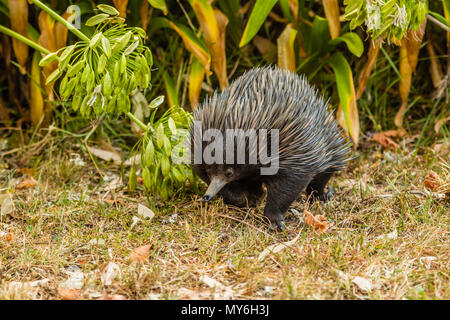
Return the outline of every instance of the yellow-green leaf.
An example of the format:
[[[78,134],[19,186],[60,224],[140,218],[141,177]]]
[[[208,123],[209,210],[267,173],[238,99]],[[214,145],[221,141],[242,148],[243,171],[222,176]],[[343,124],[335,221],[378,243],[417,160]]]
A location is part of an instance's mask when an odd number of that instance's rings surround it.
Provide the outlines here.
[[[297,30],[293,29],[291,24],[288,24],[280,36],[277,40],[278,64],[281,69],[286,69],[295,72],[296,70],[296,66],[294,46],[294,42],[297,34]]]
[[[343,55],[338,52],[333,55],[328,61],[333,69],[335,74],[338,93],[343,114],[344,121],[339,123],[344,127],[345,131],[353,138],[355,148],[357,148],[359,136],[359,119],[356,100],[353,78],[351,69],[347,61]]]
[[[178,94],[173,80],[168,74],[166,71],[163,76],[166,89],[167,96],[168,98],[168,103],[169,107],[175,106],[179,106],[178,98]]]
[[[39,66],[39,54],[36,50],[33,56],[31,72],[30,91],[30,112],[31,120],[34,125],[37,125],[41,119],[43,115],[44,107],[44,101],[42,93],[40,86],[41,80],[41,74]]]
[[[199,98],[201,90],[201,85],[202,85],[205,73],[204,69],[200,62],[195,58],[192,63],[189,78],[189,99],[192,109],[194,109],[198,106]]]
[[[164,15],[167,15],[168,11],[167,6],[165,0],[148,0],[149,4],[153,7],[162,11],[163,11]]]
[[[257,0],[254,6],[240,41],[239,47],[242,47],[248,43],[256,34],[266,19],[275,4],[278,0]]]

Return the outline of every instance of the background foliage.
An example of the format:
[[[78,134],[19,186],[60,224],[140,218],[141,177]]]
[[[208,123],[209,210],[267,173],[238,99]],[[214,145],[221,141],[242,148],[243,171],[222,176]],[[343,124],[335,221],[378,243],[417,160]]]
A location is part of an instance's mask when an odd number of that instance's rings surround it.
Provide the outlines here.
[[[78,11],[69,8],[74,3],[81,13],[80,30],[71,35],[63,24],[43,10],[25,0],[0,0],[0,14],[1,24],[36,42],[50,52],[59,52],[40,64],[43,55],[17,39],[1,38],[1,62],[6,72],[0,76],[0,120],[7,126],[29,126],[44,127],[55,121],[61,129],[73,132],[89,124],[75,111],[80,111],[82,116],[97,120],[91,131],[116,136],[130,136],[106,123],[125,123],[119,114],[130,111],[136,120],[149,124],[147,128],[131,123],[131,129],[140,140],[142,165],[151,172],[143,172],[146,186],[152,189],[165,185],[159,190],[165,197],[175,192],[174,185],[183,184],[190,175],[188,168],[178,172],[166,158],[172,147],[163,141],[172,137],[168,121],[177,128],[187,128],[188,116],[185,112],[196,108],[205,95],[212,93],[215,88],[225,89],[233,78],[254,66],[272,64],[306,75],[330,101],[330,108],[337,108],[336,118],[357,145],[362,132],[397,129],[389,132],[389,136],[402,136],[420,131],[418,143],[429,141],[435,135],[449,136],[445,123],[449,118],[448,98],[449,62],[448,1],[360,0],[337,1],[273,0],[240,1],[236,0],[182,0],[43,1],[68,21],[75,24]],[[166,97],[164,104],[155,109],[156,99],[162,95]],[[130,186],[135,185],[136,173],[133,165],[130,176]],[[121,40],[120,53],[111,53]],[[158,177],[162,179],[151,181],[144,176]],[[57,80],[65,69],[67,75]],[[151,147],[156,147],[156,153],[151,153]]]

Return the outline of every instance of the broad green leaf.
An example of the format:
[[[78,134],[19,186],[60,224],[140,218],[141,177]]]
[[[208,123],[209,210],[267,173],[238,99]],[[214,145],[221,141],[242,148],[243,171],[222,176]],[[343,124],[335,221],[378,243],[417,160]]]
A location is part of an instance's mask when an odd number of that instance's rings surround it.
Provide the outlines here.
[[[313,24],[311,31],[311,42],[308,46],[308,43],[305,43],[307,54],[310,55],[319,53],[323,50],[330,39],[330,36],[328,28],[328,20],[316,15],[314,19]]]
[[[102,32],[98,32],[100,33],[95,34],[92,38],[89,43],[89,47],[92,48],[94,48],[98,43],[102,37]]]
[[[136,187],[137,181],[137,177],[134,165],[131,168],[129,176],[129,189],[133,191]]]
[[[165,135],[164,131],[164,127],[162,123],[160,123],[156,130],[156,142],[159,149],[160,149],[163,147],[164,143],[164,139]]]
[[[350,52],[351,52],[356,56],[360,58],[364,51],[364,45],[361,39],[357,34],[352,32],[348,32],[330,41],[329,44],[333,46],[339,43],[344,42],[345,42]]]
[[[155,153],[154,148],[153,142],[150,139],[145,150],[145,158],[144,156],[146,166],[149,167],[153,164],[154,154]]]
[[[57,52],[54,52],[47,55],[43,58],[40,60],[39,65],[41,67],[43,67],[47,65],[53,61],[57,59],[58,59]]]
[[[253,8],[249,19],[245,28],[240,42],[239,47],[242,47],[249,43],[253,37],[257,34],[258,31],[261,27],[275,4],[278,0],[257,0]]]
[[[99,9],[103,12],[107,13],[107,14],[115,16],[115,15],[119,15],[119,11],[113,7],[105,4],[100,4],[96,6]]]
[[[344,123],[340,123],[353,139],[355,147],[357,147],[359,135],[359,120],[354,87],[352,72],[350,67],[346,59],[341,53],[337,52],[328,61],[335,74],[338,93],[343,114],[344,119]],[[339,115],[337,115],[338,119],[339,121]]]
[[[85,24],[87,26],[94,26],[103,22],[110,17],[108,16],[110,15],[103,13],[94,16],[88,19]]]
[[[151,109],[155,109],[156,108],[163,103],[165,99],[164,95],[160,95],[162,96],[159,96],[151,101],[148,107]]]
[[[149,4],[153,7],[162,11],[163,11],[164,15],[167,15],[168,11],[167,6],[165,0],[148,0]]]
[[[46,80],[45,86],[46,85],[48,85],[58,79],[62,74],[59,69],[54,70],[51,74],[50,74]]]

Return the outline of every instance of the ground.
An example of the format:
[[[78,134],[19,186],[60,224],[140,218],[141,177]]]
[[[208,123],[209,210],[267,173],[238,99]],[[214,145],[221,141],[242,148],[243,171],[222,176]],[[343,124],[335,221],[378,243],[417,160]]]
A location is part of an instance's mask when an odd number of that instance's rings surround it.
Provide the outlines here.
[[[22,150],[4,150],[0,162],[0,197],[3,202],[0,223],[0,299],[21,298],[46,299],[197,299],[450,299],[449,276],[449,230],[450,222],[448,194],[428,191],[423,185],[431,169],[448,182],[448,152],[442,144],[421,148],[416,155],[412,141],[403,140],[399,150],[384,150],[373,142],[364,142],[347,170],[336,175],[331,182],[335,190],[335,197],[326,204],[316,202],[308,205],[308,213],[324,216],[330,228],[321,234],[304,222],[306,197],[302,195],[286,215],[287,232],[272,230],[263,215],[263,203],[255,208],[240,209],[225,206],[219,198],[206,205],[202,203],[200,195],[186,193],[166,202],[150,195],[146,197],[141,183],[133,193],[115,179],[123,174],[126,181],[127,169],[101,160],[94,166],[91,158],[73,145],[61,152],[61,146],[39,145]],[[152,220],[138,215],[138,204],[151,208],[155,214]],[[287,243],[277,247],[271,245]]]

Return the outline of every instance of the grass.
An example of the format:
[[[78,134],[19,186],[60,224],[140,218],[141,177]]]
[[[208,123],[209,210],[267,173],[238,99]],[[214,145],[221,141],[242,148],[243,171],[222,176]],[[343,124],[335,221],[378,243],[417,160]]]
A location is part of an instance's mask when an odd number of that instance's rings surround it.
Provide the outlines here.
[[[364,141],[358,159],[352,162],[350,168],[333,178],[332,183],[336,190],[334,198],[326,204],[314,203],[308,208],[314,215],[323,214],[334,227],[320,235],[304,223],[302,215],[306,198],[302,195],[286,215],[287,233],[271,230],[262,214],[264,203],[255,208],[237,208],[224,206],[220,198],[205,206],[198,195],[188,193],[170,201],[145,196],[142,184],[132,193],[125,186],[109,191],[110,180],[128,170],[99,161],[98,170],[74,139],[66,139],[64,152],[60,146],[60,140],[50,136],[43,144],[2,156],[0,163],[0,194],[11,191],[15,209],[1,215],[0,221],[0,272],[0,299],[61,299],[61,293],[58,289],[75,273],[84,276],[77,290],[78,298],[177,299],[185,298],[216,299],[226,298],[241,299],[450,299],[449,276],[450,258],[449,227],[450,223],[448,195],[445,199],[424,190],[424,181],[430,168],[448,181],[448,150],[434,151],[432,147],[422,147],[416,157],[413,152],[414,141],[406,139],[400,143],[402,151],[383,151],[372,142]],[[271,245],[291,240],[299,236],[293,245],[260,260],[258,255]],[[142,262],[131,262],[130,255],[134,249],[144,245],[150,245],[149,257]],[[152,208],[156,215],[151,221],[144,219],[136,220],[138,203]],[[25,173],[30,173],[38,182],[36,186],[19,190],[15,187]],[[102,280],[109,262],[114,262],[120,270],[108,286]],[[81,154],[84,165],[80,166],[70,160],[72,151]],[[33,151],[37,152],[32,161],[25,161]],[[355,277],[365,278],[359,286]],[[363,290],[368,281],[371,290]],[[31,282],[43,279],[38,286]],[[219,282],[211,284],[211,278]]]

